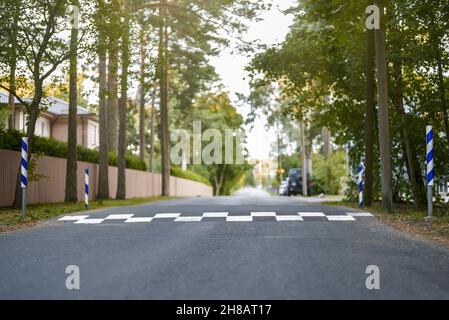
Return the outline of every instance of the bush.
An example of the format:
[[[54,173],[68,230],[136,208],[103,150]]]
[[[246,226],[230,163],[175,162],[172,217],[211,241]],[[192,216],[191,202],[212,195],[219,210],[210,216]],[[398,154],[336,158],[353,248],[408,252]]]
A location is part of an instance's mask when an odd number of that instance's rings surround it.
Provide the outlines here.
[[[211,186],[211,184],[209,180],[203,176],[200,175],[192,171],[187,170],[187,171],[182,170],[181,168],[176,166],[172,166],[170,171],[171,175],[177,177],[195,181]]]
[[[67,150],[68,148],[67,143],[51,138],[37,137],[34,138],[34,146],[32,152],[38,154],[61,158],[67,158]],[[21,143],[22,133],[18,131],[8,130],[9,131],[0,130],[0,149],[4,149],[17,151],[21,151]],[[77,148],[77,160],[92,163],[98,163],[99,157],[99,151],[91,149],[78,145]],[[146,163],[141,160],[138,156],[130,154],[126,154],[126,168],[144,171],[148,170],[147,169]],[[113,166],[117,166],[117,155],[111,151],[108,155],[109,159],[109,165]]]
[[[339,194],[341,191],[342,181],[346,175],[348,171],[344,152],[340,150],[335,150],[337,151],[332,152],[327,160],[320,154],[313,154],[313,178],[315,192],[319,193],[332,194]]]

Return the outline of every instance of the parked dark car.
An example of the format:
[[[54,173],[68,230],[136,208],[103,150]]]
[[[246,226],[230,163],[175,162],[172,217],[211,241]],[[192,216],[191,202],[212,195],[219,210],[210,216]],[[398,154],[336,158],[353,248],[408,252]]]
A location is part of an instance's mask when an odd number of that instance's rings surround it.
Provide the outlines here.
[[[287,187],[286,194],[287,196],[294,195],[301,195],[303,194],[302,185],[302,169],[296,168],[294,168],[289,170]],[[308,195],[312,195],[312,181],[310,175],[311,174],[307,174],[307,191]]]

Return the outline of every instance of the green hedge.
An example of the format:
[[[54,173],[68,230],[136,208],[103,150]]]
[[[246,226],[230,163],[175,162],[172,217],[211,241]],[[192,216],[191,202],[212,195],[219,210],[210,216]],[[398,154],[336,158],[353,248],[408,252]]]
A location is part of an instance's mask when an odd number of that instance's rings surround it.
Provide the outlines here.
[[[200,175],[192,171],[187,170],[187,171],[182,170],[181,168],[176,166],[172,166],[170,172],[171,170],[171,175],[177,177],[195,181],[211,186],[211,184],[209,180],[203,176]]]
[[[67,150],[68,148],[67,143],[51,138],[45,138],[36,136],[34,140],[34,146],[32,152],[49,156],[61,158],[67,158]],[[9,150],[20,151],[21,149],[21,139],[23,135],[21,132],[9,130],[8,131],[0,130],[0,148]],[[77,146],[77,160],[92,163],[98,163],[99,156],[99,152],[82,146]],[[147,170],[146,164],[137,156],[129,154],[126,157],[126,168],[145,171]],[[117,166],[117,155],[111,152],[108,154],[109,160],[109,165],[113,166]]]

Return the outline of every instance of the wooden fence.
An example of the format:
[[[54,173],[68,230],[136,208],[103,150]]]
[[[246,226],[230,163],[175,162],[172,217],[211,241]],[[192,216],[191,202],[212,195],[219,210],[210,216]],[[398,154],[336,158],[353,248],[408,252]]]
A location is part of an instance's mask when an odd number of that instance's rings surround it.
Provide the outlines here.
[[[39,177],[37,181],[29,182],[27,193],[27,202],[31,204],[40,203],[60,202],[64,201],[65,191],[66,169],[66,159],[44,156],[36,159],[37,168],[36,172]],[[8,150],[0,149],[0,206],[11,206],[13,203],[18,170],[20,162],[20,153]],[[161,194],[161,174],[146,172],[130,169],[126,169],[126,197],[131,198],[157,196]],[[182,197],[203,196],[213,196],[213,191],[212,187],[201,183],[172,176],[170,179],[170,195]],[[98,165],[96,164],[78,161],[77,183],[78,189],[78,199],[83,202],[84,196],[84,169],[89,168],[89,199],[95,199],[98,188]],[[109,189],[111,197],[115,197],[117,186],[117,168],[109,166]]]

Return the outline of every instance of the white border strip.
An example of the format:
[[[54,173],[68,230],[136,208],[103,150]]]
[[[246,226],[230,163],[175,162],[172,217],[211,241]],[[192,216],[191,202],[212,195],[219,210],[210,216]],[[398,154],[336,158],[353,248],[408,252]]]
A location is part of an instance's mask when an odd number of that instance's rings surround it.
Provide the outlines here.
[[[212,218],[227,217],[229,213],[227,212],[204,212],[202,216],[205,218]]]
[[[112,214],[105,218],[105,220],[121,220],[128,219],[134,216],[134,214]]]
[[[357,217],[373,217],[375,216],[370,213],[366,212],[347,212],[346,214],[350,216]]]
[[[298,216],[299,215],[302,217],[325,217],[326,215],[324,213],[320,212],[298,212]]]
[[[154,219],[158,219],[173,218],[177,218],[182,214],[178,213],[159,213],[154,216]]]
[[[276,212],[251,212],[251,216],[254,217],[274,217],[276,216]]]
[[[356,221],[356,219],[354,217],[346,215],[328,215],[326,216],[329,222],[330,221]]]
[[[65,216],[57,220],[62,221],[76,221],[84,219],[90,216],[87,215],[76,215],[72,216]]]
[[[227,216],[226,219],[227,222],[249,222],[253,221],[253,218],[250,216]]]
[[[179,217],[174,220],[176,222],[201,222],[202,218],[202,216],[185,216],[183,217]]]
[[[298,215],[279,215],[281,216],[276,216],[276,221],[304,221],[302,217]]]
[[[74,222],[76,224],[98,224],[102,223],[105,219],[84,219]]]
[[[125,220],[125,223],[147,223],[152,221],[154,219],[151,217],[133,217],[131,218],[127,218],[129,219]]]

